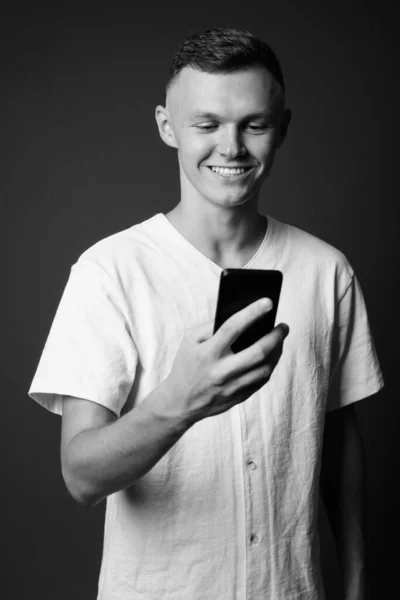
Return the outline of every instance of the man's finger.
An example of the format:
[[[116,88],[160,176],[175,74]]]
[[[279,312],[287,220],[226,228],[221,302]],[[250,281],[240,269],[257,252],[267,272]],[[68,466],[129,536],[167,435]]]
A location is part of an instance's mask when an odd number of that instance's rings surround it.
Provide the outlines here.
[[[231,346],[235,341],[250,325],[268,312],[272,307],[272,303],[270,299],[263,298],[249,305],[236,313],[224,322],[214,336],[216,346],[221,350],[225,349]]]
[[[283,342],[289,331],[288,325],[284,323],[280,323],[268,334],[256,342],[252,345],[237,353],[233,357],[229,357],[229,368],[236,373],[245,372],[254,368],[265,361],[269,361],[274,364],[281,353]]]

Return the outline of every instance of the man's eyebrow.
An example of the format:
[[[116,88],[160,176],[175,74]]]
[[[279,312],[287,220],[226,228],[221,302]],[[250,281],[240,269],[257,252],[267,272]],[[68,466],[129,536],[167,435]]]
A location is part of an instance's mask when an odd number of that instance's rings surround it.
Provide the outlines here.
[[[188,117],[190,121],[199,120],[207,120],[216,121],[221,119],[220,115],[209,111],[196,110],[190,113],[189,113]],[[270,117],[273,113],[270,111],[261,111],[259,112],[251,113],[242,118],[241,121],[249,121],[255,119],[264,119]]]
[[[192,112],[188,114],[188,116],[190,120],[218,120],[220,117],[216,114],[208,111],[196,110]]]

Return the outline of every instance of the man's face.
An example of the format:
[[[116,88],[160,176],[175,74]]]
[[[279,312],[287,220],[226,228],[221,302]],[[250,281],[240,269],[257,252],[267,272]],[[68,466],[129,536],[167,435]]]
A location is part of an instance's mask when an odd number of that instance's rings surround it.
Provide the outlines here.
[[[289,117],[289,111],[284,111],[281,88],[263,67],[255,67],[227,74],[209,74],[186,67],[180,73],[167,94],[167,108],[157,107],[157,119],[162,137],[166,143],[177,148],[181,175],[182,197],[195,195],[217,205],[228,207],[241,204],[258,195],[262,183],[270,171],[276,150],[283,140]]]

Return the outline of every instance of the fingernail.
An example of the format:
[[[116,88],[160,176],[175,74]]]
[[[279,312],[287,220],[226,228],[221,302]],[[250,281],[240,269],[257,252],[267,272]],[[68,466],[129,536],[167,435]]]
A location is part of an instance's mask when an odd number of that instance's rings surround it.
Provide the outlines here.
[[[270,299],[268,298],[262,298],[260,301],[260,306],[264,309],[268,309],[272,307],[272,303]]]

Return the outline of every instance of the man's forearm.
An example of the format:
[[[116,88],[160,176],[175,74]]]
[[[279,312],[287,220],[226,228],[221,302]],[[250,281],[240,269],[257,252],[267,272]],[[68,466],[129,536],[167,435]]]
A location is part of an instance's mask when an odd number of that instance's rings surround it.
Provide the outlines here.
[[[341,414],[346,417],[342,419],[339,412],[333,418],[338,422],[329,424],[324,441],[326,448],[323,454],[323,469],[321,479],[323,498],[338,550],[338,555],[343,574],[345,595],[345,600],[365,600],[367,593],[365,511],[365,473],[364,456],[361,438],[357,423],[352,410],[349,409]]]
[[[362,497],[356,496],[345,501],[339,511],[337,526],[333,532],[335,537],[339,552],[339,558],[343,573],[345,596],[345,600],[365,600],[367,591],[366,553],[365,530],[365,526],[362,515],[364,506]]]
[[[110,494],[125,488],[133,484],[153,467],[190,427],[175,416],[170,416],[160,409],[164,404],[163,400],[168,392],[166,385],[162,383],[140,404],[124,416],[109,425],[85,430],[76,435],[69,443],[65,451],[65,458],[63,462],[63,475],[68,488],[72,496],[81,503],[90,506],[95,504]]]
[[[340,551],[344,578],[345,600],[364,600],[367,596],[367,563],[365,509],[365,465],[362,444],[357,424],[347,430],[347,460],[343,466],[343,484],[339,508],[338,528],[337,539]]]

